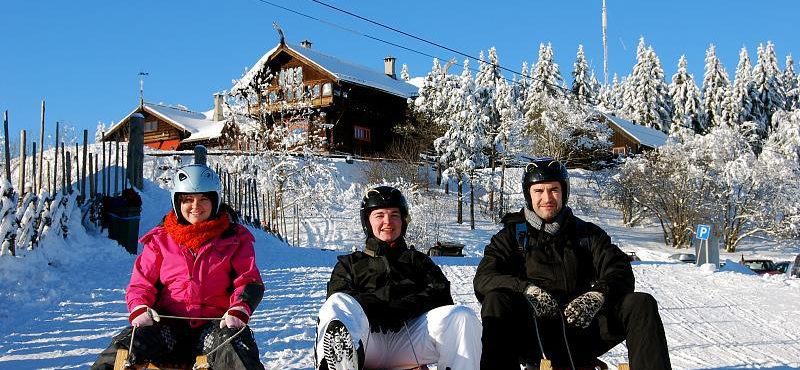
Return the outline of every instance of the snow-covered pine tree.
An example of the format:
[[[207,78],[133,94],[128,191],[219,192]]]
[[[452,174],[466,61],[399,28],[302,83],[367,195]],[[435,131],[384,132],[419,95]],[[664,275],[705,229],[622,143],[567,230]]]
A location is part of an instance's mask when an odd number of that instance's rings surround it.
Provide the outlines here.
[[[702,89],[703,116],[705,119],[705,125],[702,130],[706,132],[709,128],[720,124],[720,117],[722,113],[722,106],[729,83],[728,75],[724,67],[716,54],[715,45],[711,44],[706,52],[705,62],[704,77]]]
[[[96,126],[95,137],[95,143],[99,143],[102,142],[103,135],[106,130],[106,125],[102,122],[98,122],[98,125]]]
[[[400,75],[402,80],[407,82],[410,80],[410,76],[407,64],[403,64],[401,68],[401,72]]]
[[[527,99],[527,95],[530,88],[530,83],[531,83],[529,66],[527,61],[523,61],[520,72],[519,77],[512,86],[515,91],[514,93],[524,105],[524,103]]]
[[[17,217],[19,221],[19,227],[17,234],[16,243],[18,250],[26,249],[31,250],[35,248],[35,243],[37,239],[37,234],[38,218],[41,213],[39,206],[41,204],[39,196],[32,192],[28,192],[24,197],[17,211]]]
[[[498,85],[505,84],[505,80],[500,72],[500,68],[498,56],[495,48],[491,47],[488,53],[489,62],[484,60],[483,50],[479,54],[479,69],[475,77],[475,83],[477,98],[478,109],[481,118],[485,123],[485,131],[488,136],[486,145],[489,154],[488,159],[491,171],[482,186],[487,190],[489,197],[489,209],[494,212],[494,194],[495,190],[494,181],[494,173],[496,161],[502,154],[498,151],[504,148],[495,144],[497,142],[496,138],[499,134],[500,126],[500,117],[498,107]],[[474,202],[471,202],[471,207],[474,207]]]
[[[752,112],[753,106],[753,84],[751,74],[752,66],[747,49],[744,46],[740,51],[735,77],[731,92],[731,105],[726,105],[726,109],[730,111],[739,107],[739,116],[736,122],[754,121]]]
[[[777,58],[774,51],[774,46],[771,42],[767,42],[766,46],[760,44],[757,50],[757,62],[753,70],[752,76],[754,92],[754,96],[753,115],[755,120],[767,128],[767,135],[775,128],[772,122],[772,115],[777,111],[784,108],[785,104],[785,92],[783,88],[781,73],[777,62]]]
[[[794,63],[791,54],[786,56],[785,67],[782,77],[782,83],[784,88],[786,100],[784,109],[788,111],[795,109],[800,108],[800,102],[799,104],[800,95],[798,77],[794,70]]]
[[[558,65],[555,63],[553,50],[551,44],[540,43],[537,62],[530,71],[530,79],[525,104],[527,115],[537,115],[537,108],[546,97],[563,96],[563,92],[560,87],[563,82]]]
[[[626,79],[619,80],[618,74],[614,73],[611,86],[609,93],[608,101],[610,112],[621,113],[623,109],[624,105],[624,93],[625,89],[624,87]]]
[[[789,112],[777,111],[773,117],[776,126],[765,142],[763,150],[759,156],[757,167],[763,169],[765,175],[761,179],[765,184],[773,189],[771,197],[762,204],[765,208],[758,220],[754,220],[774,234],[784,237],[796,238],[800,237],[800,185],[797,180],[800,176],[800,109]]]
[[[575,61],[573,65],[573,70],[571,74],[573,78],[571,91],[580,104],[589,105],[595,105],[597,102],[595,87],[596,80],[586,60],[582,44],[579,44]]]
[[[671,120],[672,105],[670,101],[669,91],[664,78],[664,72],[659,59],[652,47],[646,47],[642,36],[637,49],[637,61],[630,76],[624,85],[623,116],[638,124],[648,127],[654,128],[668,133]]]
[[[16,255],[15,243],[18,224],[16,216],[16,210],[18,198],[18,194],[8,180],[4,179],[0,179],[0,237],[3,237],[0,241],[0,256],[7,254]]]
[[[483,152],[487,147],[485,118],[480,115],[476,99],[475,86],[469,67],[469,60],[465,60],[463,71],[458,81],[458,89],[452,89],[447,110],[450,121],[444,135],[434,141],[441,165],[445,168],[444,172],[445,178],[454,178],[458,184],[458,212],[457,219],[458,223],[463,223],[463,183],[464,175],[471,175],[474,169],[487,163]]]
[[[679,126],[693,131],[699,133],[701,129],[702,120],[700,116],[701,112],[699,90],[694,81],[693,76],[688,73],[686,57],[682,55],[679,60],[677,72],[672,77],[672,81],[669,87],[670,96],[673,104],[673,114],[670,132],[674,132]]]

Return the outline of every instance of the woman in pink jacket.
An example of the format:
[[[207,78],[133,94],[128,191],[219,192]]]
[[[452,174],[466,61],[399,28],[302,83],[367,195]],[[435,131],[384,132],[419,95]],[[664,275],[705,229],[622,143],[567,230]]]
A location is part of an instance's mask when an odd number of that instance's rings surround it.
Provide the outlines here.
[[[213,351],[207,358],[213,369],[263,369],[252,331],[245,325],[263,296],[264,288],[255,260],[252,234],[243,226],[239,224],[234,211],[221,201],[219,176],[206,165],[194,164],[179,168],[174,177],[172,195],[173,210],[166,215],[162,223],[139,239],[144,248],[134,265],[130,282],[126,294],[130,326],[114,337],[110,346],[102,352],[92,369],[113,369],[117,349],[132,346],[128,360],[132,364],[152,362],[177,362],[192,363],[195,356]],[[166,318],[161,316],[175,316],[189,319]]]

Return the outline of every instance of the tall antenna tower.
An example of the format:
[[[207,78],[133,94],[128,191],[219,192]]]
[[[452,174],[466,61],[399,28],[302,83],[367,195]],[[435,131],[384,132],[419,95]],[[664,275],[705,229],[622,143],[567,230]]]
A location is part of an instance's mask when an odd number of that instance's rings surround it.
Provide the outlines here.
[[[603,47],[604,59],[603,63],[604,77],[604,81],[605,85],[608,85],[608,63],[607,40],[607,19],[606,0],[602,0],[602,31]]]

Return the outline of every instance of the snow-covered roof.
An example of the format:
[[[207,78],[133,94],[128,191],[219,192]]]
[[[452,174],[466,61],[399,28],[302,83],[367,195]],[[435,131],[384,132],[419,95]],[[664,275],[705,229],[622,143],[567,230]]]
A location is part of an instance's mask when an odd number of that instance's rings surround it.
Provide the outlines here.
[[[374,88],[404,98],[409,98],[418,94],[418,88],[400,79],[394,79],[388,76],[381,71],[377,71],[364,66],[345,61],[309,48],[284,43],[284,47],[305,59],[310,63],[329,73],[339,80]],[[234,86],[234,90],[247,86],[256,74],[281,48],[280,44],[263,55],[259,60]]]
[[[226,121],[215,121],[209,118],[211,114],[207,113],[194,112],[187,109],[145,102],[142,107],[142,110],[189,133],[189,137],[183,140],[183,142],[191,142],[217,138],[220,136]],[[106,135],[109,135],[128,122],[131,116],[140,110],[138,107],[116,124],[110,127]],[[213,115],[213,110],[209,112]]]
[[[664,133],[662,131],[636,124],[616,116],[607,113],[599,112],[610,122],[639,142],[642,145],[655,149],[665,144],[667,140],[668,136]]]

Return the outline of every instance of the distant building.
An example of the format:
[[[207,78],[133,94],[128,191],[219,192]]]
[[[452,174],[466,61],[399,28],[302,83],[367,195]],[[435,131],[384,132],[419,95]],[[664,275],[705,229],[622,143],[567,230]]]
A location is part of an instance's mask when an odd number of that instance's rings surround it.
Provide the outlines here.
[[[144,102],[117,123],[108,128],[104,135],[104,141],[127,141],[129,134],[129,125],[131,116],[135,113],[140,113],[144,115],[144,144],[154,149],[167,150],[177,150],[190,149],[199,144],[215,148],[231,148],[238,144],[224,138],[235,138],[238,129],[229,119],[223,119],[222,108],[222,96],[215,96],[215,110],[205,113],[194,112],[182,107],[174,107]]]
[[[606,123],[613,132],[611,139],[612,143],[612,153],[620,156],[638,154],[658,148],[666,143],[668,136],[659,130],[639,125],[608,113],[598,112],[600,121]]]
[[[303,135],[312,135],[319,139],[325,139],[323,150],[363,154],[384,152],[393,139],[392,127],[406,120],[408,106],[407,99],[417,97],[418,87],[397,78],[395,71],[395,58],[385,57],[383,72],[338,59],[311,49],[311,42],[305,41],[298,47],[281,42],[269,51],[232,87],[231,91],[246,98],[249,103],[247,109],[252,117],[237,116],[233,117],[224,105],[223,96],[215,96],[214,111],[204,113],[194,112],[186,108],[144,103],[108,129],[104,137],[105,141],[126,141],[128,136],[128,126],[131,115],[138,112],[145,115],[145,145],[156,149],[169,150],[189,149],[198,144],[202,144],[209,148],[254,149],[258,144],[253,142],[266,129],[253,117],[266,116],[266,125],[284,124],[291,133]]]
[[[269,111],[272,122],[284,124],[295,133],[319,136],[326,139],[325,149],[360,154],[383,152],[393,139],[392,128],[405,120],[408,108],[407,99],[417,96],[418,88],[397,78],[395,71],[395,59],[391,57],[384,58],[384,71],[380,72],[321,53],[311,48],[311,43],[305,40],[299,47],[281,42],[262,57],[231,90],[235,93],[247,95],[251,113]],[[303,107],[311,108],[312,114],[302,111]]]

